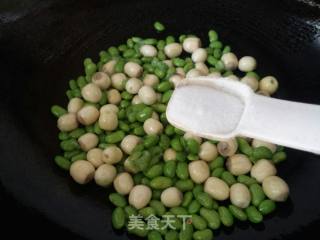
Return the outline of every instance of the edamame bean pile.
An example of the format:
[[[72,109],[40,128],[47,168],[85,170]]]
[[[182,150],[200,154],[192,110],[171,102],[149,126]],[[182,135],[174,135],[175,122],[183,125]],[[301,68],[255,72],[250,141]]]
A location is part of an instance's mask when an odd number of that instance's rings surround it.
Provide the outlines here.
[[[264,217],[275,210],[277,202],[285,201],[289,193],[288,185],[279,177],[275,166],[286,159],[286,154],[280,146],[258,140],[239,137],[223,142],[204,139],[178,129],[169,124],[166,118],[166,106],[176,85],[185,77],[204,75],[229,77],[230,81],[240,81],[248,85],[259,94],[269,96],[277,90],[279,84],[274,76],[267,76],[261,79],[255,71],[257,66],[256,59],[250,56],[238,57],[231,51],[231,47],[222,43],[214,29],[208,32],[209,46],[203,48],[201,39],[194,35],[169,36],[163,39],[132,37],[125,43],[100,52],[100,60],[96,63],[88,57],[84,61],[84,75],[70,81],[66,94],[69,102],[66,109],[57,105],[52,106],[51,111],[57,117],[61,154],[55,157],[55,162],[60,168],[69,172],[71,177],[79,184],[86,184],[93,181],[101,187],[110,187],[113,191],[107,198],[115,207],[112,216],[112,224],[115,229],[127,229],[129,233],[152,240],[192,240],[213,240],[213,232],[223,226],[231,227],[235,221],[249,221],[256,224],[262,222]],[[165,27],[159,21],[154,24],[156,31],[164,31]]]

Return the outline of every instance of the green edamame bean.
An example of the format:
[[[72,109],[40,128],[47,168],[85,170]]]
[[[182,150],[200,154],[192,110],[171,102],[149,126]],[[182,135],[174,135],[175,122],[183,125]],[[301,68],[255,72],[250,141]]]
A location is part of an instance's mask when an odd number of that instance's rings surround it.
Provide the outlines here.
[[[77,83],[74,79],[73,79],[69,81],[69,88],[72,90],[78,88]]]
[[[117,48],[113,46],[112,46],[108,48],[108,51],[111,56],[115,56],[119,55],[119,52]]]
[[[165,92],[173,88],[173,84],[172,83],[168,81],[163,81],[165,82],[161,82],[157,87],[157,91],[160,92]]]
[[[165,206],[163,205],[161,201],[155,200],[151,200],[149,204],[151,208],[152,207],[155,211],[155,214],[159,216],[161,216],[165,214],[166,210]]]
[[[169,230],[165,235],[165,240],[177,240],[178,238],[178,233],[174,230]]]
[[[246,175],[240,175],[237,177],[237,181],[240,183],[242,183],[249,187],[252,183],[253,184],[258,182],[253,178]]]
[[[87,154],[85,152],[81,152],[83,153],[80,153],[76,155],[71,158],[71,162],[74,162],[78,160],[82,160],[86,159]]]
[[[161,32],[165,30],[165,27],[161,22],[157,21],[154,23],[154,28],[159,32]]]
[[[124,59],[119,59],[115,65],[114,67],[114,71],[117,73],[122,73],[124,71],[124,67],[125,63],[126,63]]]
[[[98,135],[102,134],[103,132],[104,131],[100,128],[99,123],[100,122],[96,122],[94,125],[94,133]]]
[[[152,45],[156,45],[158,41],[156,40],[158,39],[152,38],[148,38],[144,40],[143,39],[143,44]]]
[[[165,92],[164,92],[161,98],[161,103],[168,103],[173,93],[173,90],[169,90]]]
[[[255,184],[251,184],[249,188],[251,195],[251,201],[254,206],[259,206],[259,205],[266,197],[260,184],[254,183]]]
[[[162,240],[162,236],[161,235],[158,231],[154,230],[152,232],[151,230],[148,234],[148,240]]]
[[[153,154],[151,159],[150,164],[151,166],[158,163],[162,158],[162,153],[160,154]]]
[[[143,171],[147,169],[149,167],[151,159],[152,156],[150,152],[145,150],[146,151],[141,152],[139,157],[136,159],[134,159],[132,160],[135,165],[139,170]],[[132,154],[131,156],[133,156]]]
[[[159,40],[157,44],[157,48],[160,50],[163,50],[166,44],[167,43],[163,40]]]
[[[185,223],[185,228],[180,231],[179,236],[179,240],[192,240],[193,234],[193,225],[188,223]]]
[[[194,68],[194,64],[191,62],[187,62],[183,68],[185,72],[187,72],[193,68]]]
[[[184,207],[188,207],[190,203],[191,203],[193,199],[193,195],[191,191],[187,191],[189,192],[184,193],[183,200],[181,206]]]
[[[121,52],[123,52],[127,50],[128,48],[128,46],[124,44],[122,44],[118,46],[118,50]],[[107,52],[106,54],[108,54]]]
[[[141,222],[141,226],[130,229],[128,229],[129,234],[131,234],[135,235],[139,237],[146,237],[148,235],[148,231],[147,224],[145,222]]]
[[[123,121],[119,121],[119,129],[120,129],[125,132],[128,133],[130,130],[130,126],[126,123]]]
[[[129,205],[124,208],[125,215],[127,219],[131,216],[137,216],[138,213],[136,209],[133,207]]]
[[[127,100],[122,100],[120,103],[120,108],[127,108],[130,104],[131,103]]]
[[[222,55],[222,50],[220,49],[214,49],[213,52],[213,56],[218,59],[220,59]]]
[[[128,49],[123,52],[123,57],[126,58],[130,58],[134,56],[136,52],[134,49]]]
[[[189,204],[188,209],[188,211],[190,214],[194,214],[198,212],[199,212],[199,211],[201,207],[200,203],[196,200],[194,200]]]
[[[155,178],[150,181],[150,186],[154,189],[161,189],[159,190],[165,189],[172,186],[173,184],[173,183],[172,179],[167,177],[161,176]]]
[[[141,125],[137,122],[134,122],[130,124],[130,129],[134,129],[140,126]]]
[[[212,41],[209,46],[212,48],[220,48],[218,49],[222,48],[223,45],[222,44],[220,41],[216,40],[217,41]]]
[[[260,159],[272,159],[272,153],[270,149],[264,146],[259,146],[261,147],[253,148],[251,158],[254,162]]]
[[[74,97],[72,91],[73,90],[69,90],[65,92],[67,93],[66,94],[69,100],[70,100]]]
[[[250,222],[254,223],[258,223],[262,222],[263,218],[263,215],[257,210],[255,206],[250,206],[246,208],[245,211],[247,215]]]
[[[245,212],[240,208],[236,206],[231,204],[230,206],[229,204],[229,209],[232,215],[237,219],[241,221],[245,221],[247,220],[247,216]]]
[[[68,161],[68,159],[64,157],[60,156],[56,156],[54,159],[55,163],[62,169],[67,171],[69,170],[71,165],[70,161]]]
[[[210,170],[214,170],[214,169],[223,167],[224,165],[225,159],[221,156],[216,157],[213,161],[212,160],[209,164]]]
[[[210,210],[202,207],[200,210],[200,215],[207,221],[208,225],[208,227],[214,230],[218,229],[220,227],[221,223],[219,215],[216,211],[212,209]]]
[[[62,107],[58,105],[53,105],[51,108],[51,112],[54,116],[59,117],[67,113],[67,110],[66,110]]]
[[[74,150],[72,151],[68,151],[64,153],[64,157],[68,159],[70,159],[74,156],[82,152],[79,150]]]
[[[95,64],[92,62],[88,64],[85,66],[85,72],[87,76],[91,76],[96,72],[97,68],[96,64]]]
[[[136,114],[136,118],[139,122],[143,122],[147,120],[149,118],[151,118],[153,111],[154,110],[150,107],[145,107],[144,109]]]
[[[191,191],[193,189],[194,185],[193,181],[190,179],[187,179],[183,180],[178,180],[175,184],[175,185],[179,190],[183,192],[187,191]]]
[[[276,206],[275,202],[269,199],[265,199],[267,200],[263,200],[259,205],[258,210],[264,215],[265,215],[269,214],[275,210]]]
[[[123,141],[121,140],[125,137],[125,133],[121,130],[120,130],[113,132],[107,135],[105,138],[106,143],[113,144],[117,143]]]
[[[225,170],[223,167],[219,167],[219,168],[214,169],[211,174],[211,176],[220,178],[222,174]]]
[[[173,64],[177,67],[182,67],[186,64],[185,63],[184,59],[180,58],[175,58],[172,60]]]
[[[175,38],[174,37],[169,35],[168,37],[167,35],[166,42],[167,44],[174,43],[175,42]]]
[[[113,193],[109,194],[109,200],[114,206],[119,207],[125,207],[127,205],[127,201],[125,197],[117,193]]]
[[[224,63],[220,60],[218,60],[216,64],[213,66],[219,71],[223,71],[225,68]]]
[[[186,143],[187,145],[187,149],[190,153],[194,154],[198,154],[200,149],[200,146],[198,142],[194,139],[187,139]]]
[[[172,178],[175,176],[176,168],[176,162],[174,161],[169,161],[165,162],[163,171],[164,175],[164,176]]]
[[[164,78],[166,74],[165,70],[163,70],[159,68],[155,68],[154,73],[159,79],[163,79]],[[158,54],[158,58],[160,59],[161,57],[164,61],[165,58],[165,56],[163,52],[164,51],[159,51]]]
[[[218,211],[220,218],[221,221],[224,226],[229,227],[233,225],[234,221],[233,216],[229,210],[227,210],[229,209],[223,206],[220,206],[218,209]]]
[[[176,152],[176,160],[182,162],[186,161],[187,157],[186,159],[186,156],[184,152]]]
[[[183,180],[185,180],[189,178],[188,164],[184,162],[178,162],[176,172],[177,177]]]
[[[160,139],[159,145],[162,149],[166,149],[169,148],[170,144],[170,138],[164,134],[161,134]]]
[[[174,207],[170,209],[170,213],[171,211],[174,215],[178,216],[179,215],[188,215],[188,211],[183,207]]]
[[[183,34],[179,36],[179,42],[182,43],[183,43],[183,42],[187,37],[187,35]]]
[[[203,190],[203,185],[198,184],[194,187],[193,191],[193,195],[196,197],[199,193],[202,193],[204,189]]]
[[[163,151],[161,147],[159,146],[153,146],[155,147],[151,147],[149,150],[152,156],[153,156],[157,155],[162,154]]]
[[[218,35],[216,31],[212,30],[211,29],[208,33],[210,43],[211,42],[219,40],[218,39]]]
[[[135,146],[133,150],[132,149],[131,157],[133,153],[137,153],[135,154],[140,155],[138,153],[143,151],[144,149],[144,148],[143,144],[137,144],[139,145]]]
[[[143,142],[144,146],[148,149],[149,148],[157,145],[159,141],[159,139],[160,139],[158,135],[152,134],[153,135],[148,135],[144,138]]]
[[[213,238],[213,233],[210,229],[207,229],[203,230],[194,232],[193,236],[194,240],[212,240]]]
[[[78,143],[75,139],[67,139],[69,140],[65,140],[60,143],[60,146],[62,150],[67,151],[72,151],[80,148],[79,144]]]
[[[58,137],[58,139],[62,141],[65,140],[69,139],[69,134],[65,132],[59,132]]]
[[[138,212],[139,214],[145,218],[147,218],[152,215],[154,216],[156,214],[155,210],[151,207],[147,207],[140,209]]]
[[[161,104],[159,103],[157,104],[153,104],[152,107],[156,112],[161,113],[165,113],[167,106],[165,104]]]
[[[139,136],[144,136],[145,134],[145,132],[143,126],[140,126],[133,129],[133,134]]]
[[[204,192],[201,192],[197,194],[196,199],[202,206],[206,208],[211,209],[213,208],[213,200],[210,196],[210,195]]]
[[[215,66],[216,63],[217,65],[218,59],[213,56],[208,56],[207,61],[210,65]]]
[[[127,100],[131,100],[133,97],[134,96],[126,91],[123,91],[121,94],[122,99]]]
[[[222,181],[223,180],[230,186],[236,183],[236,180],[234,176],[228,171],[224,171],[221,176]]]
[[[165,129],[165,134],[169,136],[171,136],[175,134],[174,127],[172,125],[168,124]]]
[[[246,139],[239,137],[237,139],[238,145],[240,152],[248,156],[251,156],[253,151],[253,149],[250,145],[246,140]]]
[[[273,155],[272,160],[275,164],[277,164],[286,160],[287,156],[285,152],[281,151],[279,152],[277,152]]]
[[[120,229],[124,227],[125,225],[125,213],[123,209],[119,207],[115,208],[115,209],[112,214],[112,223],[114,228],[116,229]]]
[[[172,139],[170,143],[171,147],[176,151],[179,152],[183,150],[183,148],[179,138],[177,137],[176,137]]]
[[[163,164],[157,164],[153,166],[146,172],[145,176],[147,176],[147,177],[152,179],[153,178],[157,177],[163,174]]]
[[[199,230],[203,230],[207,228],[207,224],[206,220],[202,217],[198,215],[194,214],[192,214],[192,223],[195,229]]]
[[[71,138],[75,138],[76,139],[80,137],[81,136],[86,133],[85,129],[79,128],[77,129],[76,129],[70,132],[69,135]]]
[[[225,53],[229,53],[231,51],[231,47],[228,45],[227,44],[224,48],[222,53],[225,54]]]

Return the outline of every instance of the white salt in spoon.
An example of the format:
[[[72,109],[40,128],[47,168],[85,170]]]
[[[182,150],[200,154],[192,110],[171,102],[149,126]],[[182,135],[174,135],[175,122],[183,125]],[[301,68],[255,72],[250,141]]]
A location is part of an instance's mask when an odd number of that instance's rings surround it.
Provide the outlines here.
[[[218,140],[225,140],[232,137],[239,136],[244,136],[261,140],[293,148],[320,154],[320,105],[308,104],[276,99],[263,96],[256,94],[246,84],[225,78],[199,77],[184,79],[176,88],[169,102],[166,113],[168,121],[176,127],[202,137]]]

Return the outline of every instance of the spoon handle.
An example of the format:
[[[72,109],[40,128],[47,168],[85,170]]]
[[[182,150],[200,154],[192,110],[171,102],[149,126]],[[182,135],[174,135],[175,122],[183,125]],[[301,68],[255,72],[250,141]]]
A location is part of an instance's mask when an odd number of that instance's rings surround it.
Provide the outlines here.
[[[246,136],[259,139],[266,141],[293,148],[320,154],[320,105],[308,104],[270,98],[254,94],[253,94],[244,112],[239,125],[240,134]]]

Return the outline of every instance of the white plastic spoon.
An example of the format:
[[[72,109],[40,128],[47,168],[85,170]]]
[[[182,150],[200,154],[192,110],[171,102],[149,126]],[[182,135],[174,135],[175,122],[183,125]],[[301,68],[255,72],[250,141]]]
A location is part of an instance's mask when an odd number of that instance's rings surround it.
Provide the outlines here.
[[[183,80],[176,88],[169,102],[166,113],[168,121],[173,125],[181,129],[206,138],[219,140],[223,140],[237,136],[244,136],[261,140],[293,148],[320,154],[320,105],[308,104],[276,99],[263,96],[256,94],[246,84],[225,78],[198,77]]]

